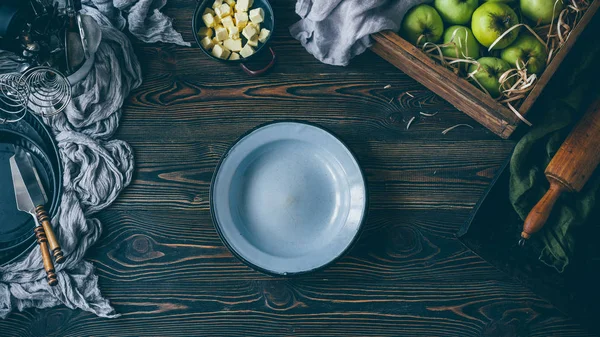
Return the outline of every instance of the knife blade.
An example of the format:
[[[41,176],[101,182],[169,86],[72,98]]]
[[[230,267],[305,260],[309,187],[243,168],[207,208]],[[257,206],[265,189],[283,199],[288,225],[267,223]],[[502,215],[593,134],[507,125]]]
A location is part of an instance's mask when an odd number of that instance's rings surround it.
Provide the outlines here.
[[[38,179],[34,182],[39,185],[37,189],[40,189],[39,177],[34,169],[33,176],[31,176],[32,172],[27,172],[27,168],[23,171],[19,168],[30,159],[32,166],[34,162],[24,152],[20,147],[14,146],[14,154],[9,160],[15,195],[18,209],[29,213],[34,217],[36,224],[34,232],[41,251],[43,265],[47,275],[47,281],[50,286],[55,286],[58,282],[49,249],[47,236],[43,226],[41,226],[35,212],[36,205],[34,198],[38,201],[41,198],[44,204],[47,200],[42,187],[40,191],[35,191],[35,186],[31,186],[34,194],[33,197],[28,188],[28,185],[33,185],[33,183],[26,183],[23,173],[29,179]]]
[[[51,252],[53,253],[56,263],[63,263],[64,257],[60,245],[57,240],[50,222],[50,218],[44,208],[44,206],[48,201],[45,191],[33,160],[31,154],[20,147],[15,146],[15,154],[9,159],[16,199],[18,209],[32,214],[38,223],[43,227],[48,243]]]
[[[36,206],[45,205],[48,200],[37,171],[30,154],[24,151],[21,147],[15,146],[15,154],[9,160],[10,164],[14,188],[17,205],[17,208],[22,211],[27,212],[34,215]]]

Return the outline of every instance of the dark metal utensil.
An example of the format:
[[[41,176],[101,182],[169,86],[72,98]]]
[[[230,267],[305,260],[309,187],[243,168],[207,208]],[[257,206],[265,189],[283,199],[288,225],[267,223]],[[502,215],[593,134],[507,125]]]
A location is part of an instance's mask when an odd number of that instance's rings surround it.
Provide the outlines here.
[[[39,243],[45,268],[48,278],[48,282],[51,286],[57,283],[56,275],[49,251],[53,253],[56,263],[63,263],[64,257],[49,220],[49,217],[44,207],[48,200],[30,154],[19,147],[15,147],[15,155],[10,158],[10,163],[16,200],[18,209],[31,214],[38,224],[34,230]]]

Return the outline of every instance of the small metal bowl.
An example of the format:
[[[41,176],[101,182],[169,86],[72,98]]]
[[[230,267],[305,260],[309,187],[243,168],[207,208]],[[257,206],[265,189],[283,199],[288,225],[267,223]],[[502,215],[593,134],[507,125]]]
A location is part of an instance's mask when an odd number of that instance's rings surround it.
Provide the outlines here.
[[[211,6],[214,0],[204,0],[199,2],[196,7],[192,21],[193,34],[199,48],[209,57],[217,61],[231,63],[239,63],[241,68],[249,75],[254,76],[258,76],[263,74],[275,64],[276,56],[274,50],[270,47],[268,45],[274,32],[275,22],[273,10],[268,0],[254,0],[254,2],[251,9],[262,8],[265,14],[264,20],[261,24],[261,28],[267,28],[271,33],[265,42],[266,43],[260,43],[254,54],[246,58],[241,58],[238,60],[227,60],[215,57],[208,51],[203,48],[200,44],[200,38],[197,33],[200,28],[206,26],[202,20],[202,14],[206,8]],[[271,59],[267,66],[261,69],[255,70],[249,69],[245,64],[246,62],[256,58],[256,56],[266,51],[268,49],[271,54]]]
[[[210,207],[215,226],[222,240],[232,253],[254,269],[274,275],[290,275],[306,273],[325,267],[343,255],[353,244],[366,217],[368,199],[366,181],[356,158],[341,140],[322,128],[309,124],[297,122],[277,122],[261,126],[245,135],[227,151],[216,169],[211,186]]]

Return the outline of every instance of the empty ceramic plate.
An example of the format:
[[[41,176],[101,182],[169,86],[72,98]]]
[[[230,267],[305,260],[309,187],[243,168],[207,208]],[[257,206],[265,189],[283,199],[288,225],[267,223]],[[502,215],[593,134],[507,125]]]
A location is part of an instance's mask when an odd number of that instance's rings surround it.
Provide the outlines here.
[[[270,273],[282,275],[302,273],[323,267],[343,254],[353,242],[365,217],[367,205],[367,194],[365,180],[357,161],[347,147],[337,138],[328,132],[316,126],[295,122],[280,122],[261,126],[241,138],[223,157],[214,175],[211,190],[211,211],[215,225],[223,241],[237,257],[256,269]]]

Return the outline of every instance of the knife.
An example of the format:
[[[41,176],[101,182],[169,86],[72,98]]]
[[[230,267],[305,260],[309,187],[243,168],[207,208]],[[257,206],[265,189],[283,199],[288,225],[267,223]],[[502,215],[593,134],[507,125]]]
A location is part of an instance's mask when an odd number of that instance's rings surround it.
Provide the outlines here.
[[[17,206],[19,210],[29,213],[33,216],[37,224],[35,231],[42,253],[45,268],[48,273],[48,277],[49,283],[56,283],[56,277],[48,249],[53,252],[56,263],[63,263],[64,257],[49,220],[49,217],[44,207],[48,200],[36,169],[30,154],[18,146],[15,146],[15,153],[10,159],[10,164]],[[52,279],[50,274],[54,274]],[[43,257],[48,254],[47,258]]]

